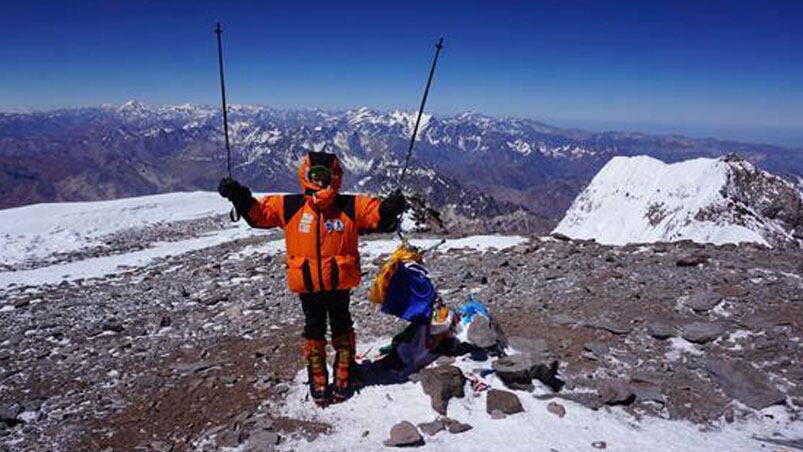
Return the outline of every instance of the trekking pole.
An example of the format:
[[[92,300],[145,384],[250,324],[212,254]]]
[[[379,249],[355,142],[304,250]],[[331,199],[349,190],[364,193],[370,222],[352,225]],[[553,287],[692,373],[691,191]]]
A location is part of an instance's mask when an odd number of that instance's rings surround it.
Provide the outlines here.
[[[427,82],[420,106],[406,155],[404,164],[398,183],[399,190],[400,190],[404,181],[412,154],[420,122],[425,106],[440,52],[443,47],[443,38],[441,37],[436,45],[436,50],[429,74]]]
[[[228,177],[232,179],[231,159],[231,155],[229,139],[227,115],[227,107],[224,74],[224,70],[222,46],[222,33],[223,31],[220,22],[218,22],[215,31],[217,38],[217,44],[219,68],[219,75],[222,101],[223,123],[224,128],[225,144],[227,155],[227,165]],[[239,214],[233,207],[229,214],[231,222],[238,222],[240,218]]]
[[[439,56],[443,46],[443,37],[441,37],[435,46],[436,50],[429,73],[428,78],[414,127],[413,131],[405,158],[405,162],[399,178],[397,191],[401,192],[402,188],[414,147],[421,119],[426,103]],[[401,221],[399,221],[396,231],[400,239],[403,243],[407,242],[401,231]]]

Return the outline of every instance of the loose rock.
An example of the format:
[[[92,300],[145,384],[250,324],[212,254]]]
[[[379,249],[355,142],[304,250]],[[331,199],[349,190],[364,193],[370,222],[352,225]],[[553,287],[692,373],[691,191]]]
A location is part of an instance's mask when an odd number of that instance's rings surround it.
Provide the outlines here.
[[[727,395],[757,410],[773,405],[783,403],[787,397],[770,383],[767,377],[744,361],[739,361],[720,359],[711,359],[706,364],[706,369],[714,380]]]
[[[486,412],[492,414],[496,410],[508,415],[525,411],[517,395],[511,392],[497,389],[492,389],[488,391],[486,402]]]
[[[424,445],[424,440],[415,425],[407,421],[402,421],[392,427],[389,438],[384,441],[383,444],[388,447],[408,447]]]
[[[453,397],[464,398],[465,377],[460,369],[451,365],[447,365],[423,369],[419,372],[421,384],[425,394],[429,395],[431,399],[432,408],[437,412],[445,416],[447,409],[449,399]]]
[[[664,322],[656,321],[648,324],[647,327],[647,333],[652,337],[659,339],[667,339],[675,336],[676,334],[675,328],[671,325]]]
[[[440,420],[436,420],[431,422],[417,424],[420,431],[428,435],[429,436],[433,436],[438,433],[444,430],[445,428],[444,424]]]
[[[688,341],[702,344],[712,341],[724,334],[724,328],[720,325],[715,323],[701,322],[693,322],[683,327],[681,334],[682,337]]]
[[[566,412],[565,407],[562,405],[558,403],[553,401],[554,402],[550,402],[547,406],[547,410],[551,413],[556,415],[561,418],[565,417]]]
[[[607,405],[628,405],[635,401],[635,395],[627,383],[618,380],[606,382],[598,391],[598,394],[601,401]]]

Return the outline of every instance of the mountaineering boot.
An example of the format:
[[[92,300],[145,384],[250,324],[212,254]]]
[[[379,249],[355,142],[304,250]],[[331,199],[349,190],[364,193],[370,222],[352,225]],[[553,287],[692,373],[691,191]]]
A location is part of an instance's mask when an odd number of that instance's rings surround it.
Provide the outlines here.
[[[305,339],[303,352],[307,362],[308,378],[310,395],[314,402],[321,407],[326,406],[329,402],[327,387],[328,383],[328,373],[326,365],[326,340]]]
[[[350,398],[353,392],[353,384],[352,380],[354,371],[356,347],[356,340],[353,332],[349,332],[332,338],[332,344],[336,352],[334,366],[333,402],[337,403]]]

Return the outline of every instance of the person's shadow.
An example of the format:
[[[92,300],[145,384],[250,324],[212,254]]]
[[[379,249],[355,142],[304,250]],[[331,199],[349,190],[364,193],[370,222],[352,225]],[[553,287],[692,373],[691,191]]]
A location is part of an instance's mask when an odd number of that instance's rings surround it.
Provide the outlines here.
[[[355,374],[359,383],[358,388],[377,385],[389,385],[400,384],[411,381],[411,376],[430,364],[442,356],[458,357],[468,354],[473,361],[484,362],[488,360],[490,355],[498,356],[499,351],[482,349],[467,343],[462,342],[455,338],[446,338],[430,350],[424,350],[419,354],[413,355],[405,354],[404,359],[398,351],[398,346],[393,347],[390,352],[373,361],[366,359],[355,365]]]

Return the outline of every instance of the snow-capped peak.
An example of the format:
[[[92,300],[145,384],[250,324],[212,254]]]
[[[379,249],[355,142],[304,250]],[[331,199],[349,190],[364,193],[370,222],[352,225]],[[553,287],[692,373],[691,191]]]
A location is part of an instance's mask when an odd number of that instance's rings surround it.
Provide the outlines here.
[[[753,242],[768,245],[797,242],[795,231],[800,228],[801,193],[789,182],[756,168],[748,162],[730,157],[716,159],[702,158],[671,164],[646,156],[614,157],[602,168],[587,187],[576,199],[555,231],[575,238],[594,239],[602,243],[620,245],[634,243],[690,239],[698,242],[727,243]]]
[[[151,111],[146,104],[140,101],[131,99],[120,106],[117,110],[118,113],[129,114],[146,114]]]

